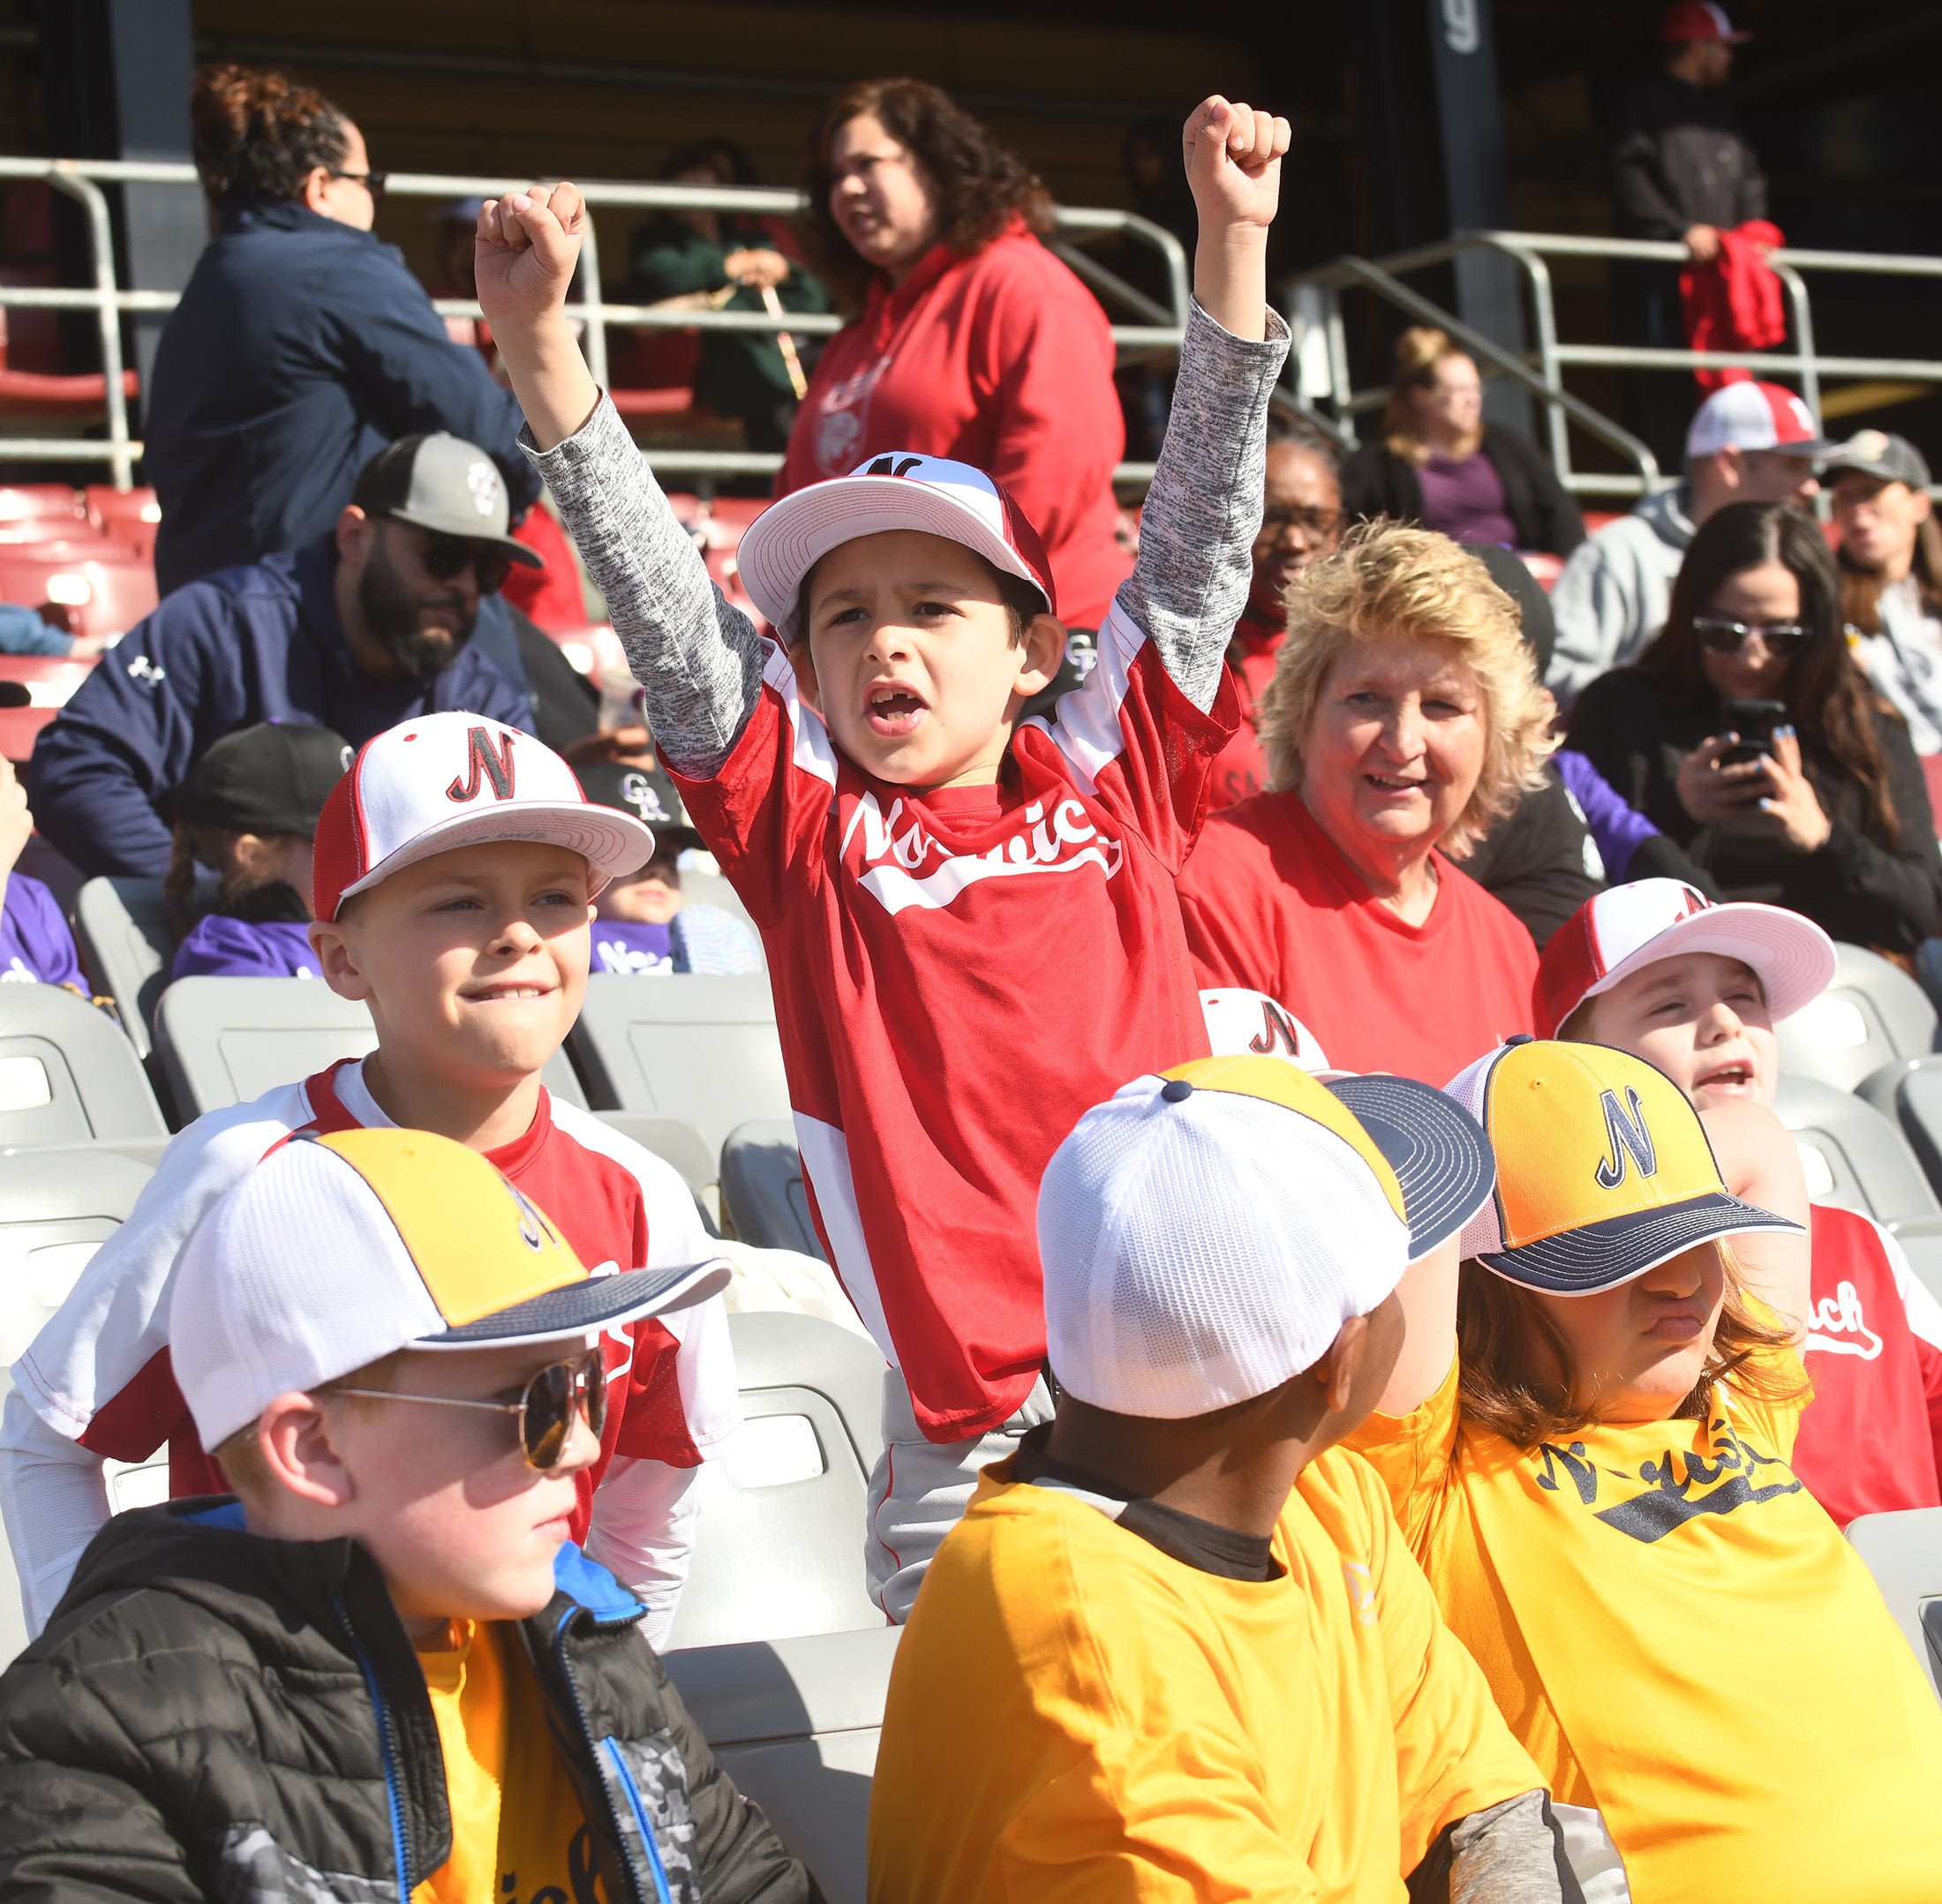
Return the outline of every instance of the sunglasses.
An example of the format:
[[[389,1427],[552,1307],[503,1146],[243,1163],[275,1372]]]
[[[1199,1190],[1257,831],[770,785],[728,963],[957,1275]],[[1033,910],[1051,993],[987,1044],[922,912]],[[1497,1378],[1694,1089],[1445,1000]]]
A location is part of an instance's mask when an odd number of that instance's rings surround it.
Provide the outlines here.
[[[374,203],[381,199],[387,188],[388,174],[383,170],[350,171],[336,169],[327,169],[328,177],[363,184]]]
[[[543,1367],[528,1381],[517,1402],[499,1402],[332,1385],[325,1392],[370,1398],[491,1411],[516,1416],[522,1455],[528,1467],[544,1473],[557,1467],[570,1441],[575,1420],[583,1418],[597,1440],[602,1434],[606,1417],[606,1390],[602,1351],[597,1347],[573,1359]]]
[[[504,584],[512,567],[511,558],[495,547],[448,534],[428,533],[420,551],[419,560],[426,573],[438,581],[451,581],[470,567],[473,570],[480,594],[496,593]]]
[[[1718,655],[1736,655],[1754,635],[1759,636],[1768,653],[1776,658],[1791,657],[1805,646],[1810,639],[1810,630],[1797,624],[1761,625],[1714,617],[1696,617],[1692,627],[1703,649]]]
[[[1341,509],[1298,508],[1264,511],[1261,522],[1261,535],[1276,535],[1285,530],[1293,529],[1311,536],[1323,537],[1339,535],[1346,522],[1346,513]]]

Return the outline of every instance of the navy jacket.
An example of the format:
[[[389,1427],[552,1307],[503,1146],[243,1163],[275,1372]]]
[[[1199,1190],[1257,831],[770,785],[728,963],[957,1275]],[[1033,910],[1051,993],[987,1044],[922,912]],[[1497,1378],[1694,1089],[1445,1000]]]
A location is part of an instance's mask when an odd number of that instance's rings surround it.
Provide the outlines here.
[[[161,877],[169,868],[172,832],[155,809],[214,741],[231,731],[269,719],[327,725],[358,746],[399,721],[428,712],[463,708],[532,733],[529,699],[470,645],[426,690],[409,682],[371,684],[353,668],[334,603],[334,553],[327,540],[210,576],[173,593],[109,651],[39,739],[27,773],[29,798],[39,831],[85,873]]]
[[[540,479],[515,443],[523,418],[513,396],[495,386],[478,352],[453,343],[397,249],[290,201],[252,201],[226,209],[161,338],[145,412],[145,474],[156,489],[162,516],[154,553],[158,586],[163,595],[198,577],[305,544],[332,528],[365,463],[397,436],[445,429],[485,448],[504,474],[516,517],[538,496]]]

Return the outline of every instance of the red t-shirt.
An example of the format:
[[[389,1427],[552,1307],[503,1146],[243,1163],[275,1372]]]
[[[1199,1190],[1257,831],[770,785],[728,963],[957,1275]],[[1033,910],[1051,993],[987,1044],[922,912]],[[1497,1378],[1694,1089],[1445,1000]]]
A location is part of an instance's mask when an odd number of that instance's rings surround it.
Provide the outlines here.
[[[1227,666],[1242,714],[1233,736],[1215,762],[1209,795],[1209,810],[1223,809],[1268,788],[1269,769],[1258,734],[1261,701],[1276,670],[1279,649],[1286,636],[1283,626],[1259,618],[1251,607],[1237,626],[1228,651]]]
[[[1530,934],[1509,911],[1440,854],[1433,855],[1441,886],[1428,920],[1412,927],[1379,901],[1292,792],[1255,795],[1209,820],[1178,884],[1183,915],[1202,985],[1249,987],[1277,999],[1315,1035],[1333,1065],[1359,1072],[1389,1071],[1441,1087],[1503,1037],[1534,1031],[1531,996],[1538,959]]]
[[[1803,1414],[1793,1458],[1794,1471],[1841,1526],[1862,1514],[1942,1505],[1942,1310],[1915,1280],[1897,1244],[1870,1218],[1835,1206],[1814,1205],[1810,1222],[1812,1312],[1803,1356],[1815,1396]]]
[[[1043,1166],[1083,1112],[1131,1079],[1208,1051],[1173,881],[1202,819],[1208,768],[1235,719],[1231,695],[1204,715],[1180,693],[1147,639],[1115,607],[1102,628],[1095,668],[1060,704],[1056,726],[1028,720],[1014,736],[1002,784],[919,795],[867,776],[835,749],[821,719],[802,704],[788,658],[772,647],[757,705],[727,762],[710,780],[674,774],[692,817],[764,934],[800,1148],[819,1232],[862,1321],[910,1386],[917,1419],[931,1440],[959,1441],[997,1425],[1018,1407],[1040,1372],[1047,1344],[1035,1213]]]
[[[872,284],[863,312],[825,346],[794,424],[777,494],[849,472],[868,456],[897,448],[964,462],[985,472],[1005,489],[1042,537],[1050,562],[1058,613],[1068,626],[1096,628],[1133,562],[1117,539],[1118,512],[1110,478],[1125,448],[1124,422],[1112,378],[1116,352],[1103,309],[1070,269],[1019,224],[968,258],[937,245],[893,291],[880,279]]]

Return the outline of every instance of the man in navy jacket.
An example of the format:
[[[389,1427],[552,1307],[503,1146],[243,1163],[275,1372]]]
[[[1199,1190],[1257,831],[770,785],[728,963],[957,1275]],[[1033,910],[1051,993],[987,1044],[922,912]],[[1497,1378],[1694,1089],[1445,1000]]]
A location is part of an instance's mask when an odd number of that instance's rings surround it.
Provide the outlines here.
[[[494,463],[480,448],[445,434],[405,439],[371,460],[328,538],[247,567],[230,568],[175,591],[111,651],[39,739],[28,772],[29,798],[40,832],[85,873],[162,877],[171,858],[167,800],[204,751],[224,734],[266,720],[306,721],[330,726],[358,746],[395,723],[424,713],[462,708],[533,732],[529,697],[470,644],[482,598],[496,591],[510,560],[536,564],[538,558],[508,536],[508,495]]]

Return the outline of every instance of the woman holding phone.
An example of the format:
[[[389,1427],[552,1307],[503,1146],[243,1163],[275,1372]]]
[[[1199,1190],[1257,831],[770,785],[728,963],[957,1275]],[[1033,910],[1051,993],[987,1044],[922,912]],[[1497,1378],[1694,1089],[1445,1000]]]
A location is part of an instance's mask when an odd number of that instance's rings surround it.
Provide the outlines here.
[[[1774,902],[1805,914],[1835,937],[1906,957],[1942,926],[1942,867],[1925,781],[1906,725],[1853,659],[1843,631],[1839,574],[1816,522],[1793,504],[1744,502],[1717,510],[1694,537],[1675,585],[1665,628],[1634,665],[1607,674],[1585,689],[1571,718],[1570,741],[1629,802],[1687,851],[1728,899]]]

